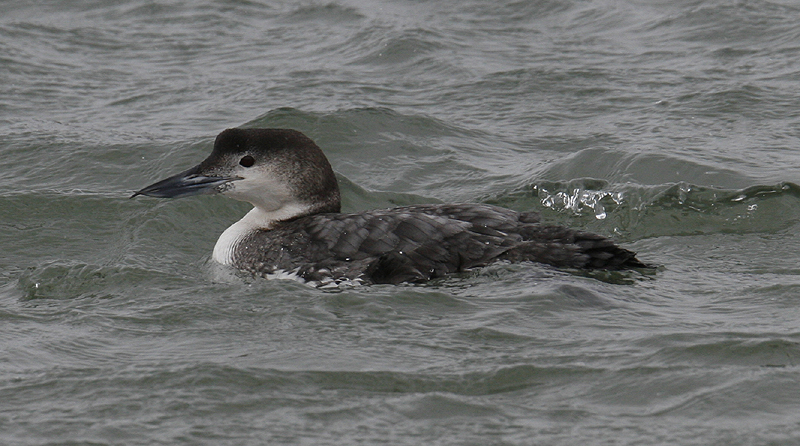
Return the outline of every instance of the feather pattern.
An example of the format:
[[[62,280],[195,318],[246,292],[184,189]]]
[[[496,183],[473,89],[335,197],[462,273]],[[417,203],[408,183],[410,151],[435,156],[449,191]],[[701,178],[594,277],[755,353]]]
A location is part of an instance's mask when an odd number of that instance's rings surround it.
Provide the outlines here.
[[[497,260],[541,262],[559,267],[615,269],[646,266],[637,261],[633,252],[618,247],[610,240],[601,236],[557,226],[546,226],[538,223],[538,214],[522,213],[489,205],[475,204],[446,204],[410,206],[348,214],[334,213],[316,214],[278,223],[269,230],[258,230],[243,238],[236,248],[233,263],[237,268],[259,274],[268,274],[278,271],[296,271],[299,276],[309,281],[342,280],[357,280],[368,283],[422,282],[451,273],[486,265]]]

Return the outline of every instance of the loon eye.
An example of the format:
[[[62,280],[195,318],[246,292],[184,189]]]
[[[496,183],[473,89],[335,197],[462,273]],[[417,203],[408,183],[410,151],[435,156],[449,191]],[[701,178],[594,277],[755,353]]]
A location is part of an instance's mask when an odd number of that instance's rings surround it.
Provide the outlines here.
[[[242,166],[247,168],[253,166],[255,162],[254,158],[249,155],[245,155],[247,156],[242,157],[239,163]]]

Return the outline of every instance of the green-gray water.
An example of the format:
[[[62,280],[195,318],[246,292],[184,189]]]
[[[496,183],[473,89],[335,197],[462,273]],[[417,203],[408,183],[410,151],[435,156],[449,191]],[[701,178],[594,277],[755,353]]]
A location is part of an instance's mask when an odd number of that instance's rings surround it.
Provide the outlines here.
[[[17,1],[0,4],[0,251],[0,443],[10,445],[468,444],[472,445],[585,444],[796,444],[800,439],[800,254],[800,174],[800,10],[792,2],[591,0],[511,2],[317,1]],[[235,126],[291,127],[305,132],[323,148],[340,178],[346,211],[425,202],[476,201],[541,212],[545,220],[611,236],[660,269],[654,273],[579,273],[530,264],[500,264],[423,285],[357,287],[322,291],[291,281],[254,279],[227,274],[208,261],[217,236],[249,207],[217,196],[177,200],[127,199],[134,190],[197,163],[207,155],[218,131]]]

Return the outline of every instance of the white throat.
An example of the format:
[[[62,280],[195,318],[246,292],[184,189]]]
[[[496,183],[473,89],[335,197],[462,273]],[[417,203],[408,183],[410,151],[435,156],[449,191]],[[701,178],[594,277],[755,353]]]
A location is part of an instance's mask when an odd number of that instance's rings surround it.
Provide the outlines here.
[[[277,222],[289,219],[302,214],[308,210],[309,206],[297,204],[289,204],[272,211],[265,211],[256,206],[241,219],[226,229],[220,236],[214,248],[212,258],[215,261],[224,265],[234,265],[236,248],[247,235],[259,230],[271,230]]]

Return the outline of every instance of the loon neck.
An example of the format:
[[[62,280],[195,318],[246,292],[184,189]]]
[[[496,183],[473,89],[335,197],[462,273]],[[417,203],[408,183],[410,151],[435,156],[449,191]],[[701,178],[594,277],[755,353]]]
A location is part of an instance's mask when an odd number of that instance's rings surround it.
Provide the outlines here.
[[[256,206],[241,219],[226,229],[220,236],[214,248],[212,257],[214,261],[226,265],[233,265],[235,258],[235,250],[237,246],[246,236],[260,230],[271,230],[278,222],[288,220],[313,213],[309,206],[294,204],[285,206],[273,211],[266,211]]]

